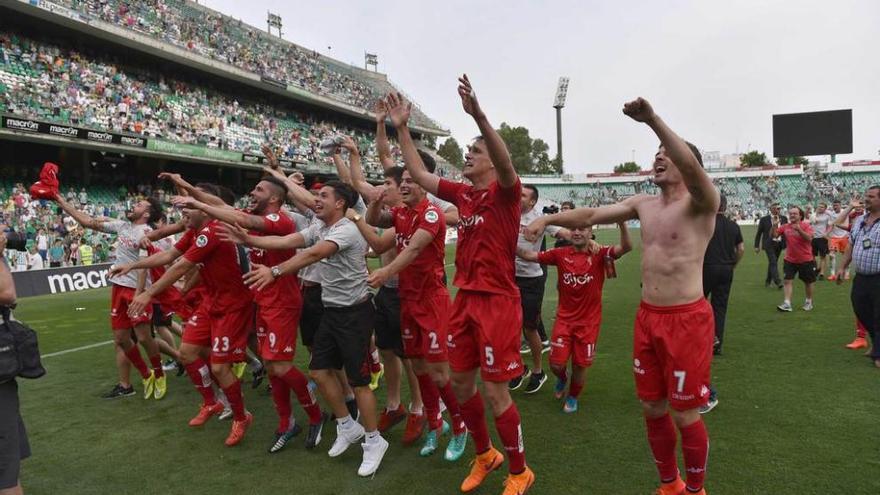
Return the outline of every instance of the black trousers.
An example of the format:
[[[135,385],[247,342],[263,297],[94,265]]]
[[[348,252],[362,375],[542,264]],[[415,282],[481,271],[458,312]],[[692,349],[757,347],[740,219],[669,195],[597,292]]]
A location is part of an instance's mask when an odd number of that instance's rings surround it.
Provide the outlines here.
[[[718,342],[717,348],[720,352],[723,342],[726,316],[729,298],[733,277],[734,266],[730,265],[704,265],[703,270],[703,286],[704,296],[710,299],[710,303],[713,310],[715,322],[715,335]]]
[[[777,242],[772,242],[770,247],[764,249],[768,259],[768,264],[767,275],[765,279],[765,285],[772,283],[776,285],[780,285],[782,284],[779,273],[778,261],[782,250],[781,247],[781,243]]]
[[[865,327],[871,339],[873,346],[872,359],[880,359],[880,274],[872,275],[864,275],[856,274],[853,283],[851,294],[851,300],[854,312],[858,319]]]

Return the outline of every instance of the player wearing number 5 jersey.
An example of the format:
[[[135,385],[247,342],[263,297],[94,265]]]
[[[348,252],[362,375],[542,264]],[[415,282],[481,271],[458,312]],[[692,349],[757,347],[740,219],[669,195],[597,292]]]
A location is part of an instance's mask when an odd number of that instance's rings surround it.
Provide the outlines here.
[[[472,185],[450,182],[428,172],[419,159],[407,126],[411,105],[395,94],[388,94],[387,101],[389,117],[396,128],[406,167],[417,184],[429,192],[455,205],[459,210],[455,284],[458,288],[449,325],[449,357],[454,392],[458,399],[464,420],[475,443],[477,455],[470,473],[461,485],[462,492],[469,492],[480,486],[488,474],[501,466],[505,457],[493,447],[489,438],[482,397],[477,388],[476,375],[480,371],[495,420],[496,427],[509,459],[509,475],[505,481],[504,495],[519,495],[528,491],[535,481],[535,474],[527,467],[519,413],[506,385],[511,378],[521,375],[523,367],[519,350],[522,321],[519,292],[514,280],[514,260],[520,221],[521,184],[504,143],[492,126],[480,106],[466,74],[460,78],[458,92],[465,111],[474,118],[482,135],[469,147],[463,173]]]
[[[523,260],[557,266],[559,303],[551,340],[550,363],[551,369],[558,379],[555,389],[557,399],[563,398],[568,381],[567,366],[571,359],[571,381],[564,405],[564,412],[571,413],[578,411],[578,397],[584,386],[587,369],[593,364],[602,316],[602,289],[606,278],[615,276],[614,261],[632,249],[628,229],[624,223],[620,223],[620,244],[613,246],[601,246],[592,239],[592,227],[572,229],[570,237],[572,245],[541,252],[527,251],[521,248],[516,252]]]
[[[698,409],[708,401],[714,329],[713,311],[703,296],[702,265],[707,246],[714,233],[715,216],[720,202],[720,196],[702,165],[698,150],[673,132],[643,98],[624,104],[624,113],[637,121],[646,123],[662,141],[653,164],[654,182],[660,189],[660,195],[636,195],[614,205],[597,208],[581,208],[539,218],[527,227],[527,236],[537,236],[547,223],[572,228],[640,219],[643,252],[642,261],[642,302],[637,315],[634,336],[634,371],[637,393],[642,402],[649,441],[662,484],[657,493],[663,495],[679,495],[685,493],[702,493],[708,458],[708,435]],[[680,431],[687,476],[686,483],[681,480],[676,461],[676,425]]]
[[[281,278],[261,291],[252,291],[254,301],[257,305],[256,326],[260,353],[269,371],[273,400],[280,421],[274,439],[268,450],[271,454],[280,451],[301,429],[297,424],[291,424],[291,411],[290,392],[294,392],[309,418],[309,432],[306,442],[307,448],[314,448],[320,440],[323,421],[320,407],[308,385],[308,378],[292,363],[296,346],[297,328],[302,308],[302,299],[297,276]],[[237,210],[226,205],[210,204],[191,197],[177,199],[176,204],[184,207],[199,209],[215,219],[247,229],[251,236],[286,236],[296,232],[296,224],[281,210],[289,189],[284,182],[271,175],[261,179],[250,193],[250,205],[246,211]],[[293,248],[275,249],[254,248],[249,251],[250,265],[276,266],[293,257],[297,251]]]
[[[369,278],[369,283],[373,288],[382,286],[389,278],[399,274],[400,314],[401,337],[404,355],[411,360],[418,382],[429,428],[425,443],[420,452],[422,456],[432,455],[437,449],[440,437],[448,427],[440,416],[440,400],[441,396],[452,419],[453,437],[446,451],[446,460],[455,461],[463,455],[466,444],[467,434],[457,399],[451,387],[447,348],[447,328],[450,305],[449,294],[444,284],[445,230],[444,212],[427,200],[425,191],[415,183],[408,171],[403,171],[400,190],[404,205],[394,207],[388,212],[382,212],[380,202],[372,202],[367,212],[367,219],[372,225],[383,228],[393,227],[394,236],[388,246],[373,232],[362,228],[375,252],[383,252],[394,247],[398,255],[389,264],[373,272]]]
[[[180,352],[181,358],[193,383],[203,396],[204,402],[199,414],[190,424],[196,427],[212,415],[222,413],[223,407],[215,399],[209,384],[211,373],[215,377],[230,403],[234,419],[230,433],[225,442],[228,447],[240,443],[254,418],[245,409],[240,383],[232,371],[232,363],[245,360],[248,331],[253,320],[253,301],[250,293],[241,280],[241,262],[235,245],[218,237],[220,222],[211,219],[200,210],[187,208],[182,211],[188,230],[173,248],[134,263],[115,267],[112,273],[126,273],[133,269],[164,266],[179,258],[162,277],[131,302],[130,311],[140,311],[159,293],[173,284],[195,266],[199,266],[199,273],[207,293],[208,303],[204,302],[185,326]],[[202,357],[207,349],[210,353],[210,374]]]

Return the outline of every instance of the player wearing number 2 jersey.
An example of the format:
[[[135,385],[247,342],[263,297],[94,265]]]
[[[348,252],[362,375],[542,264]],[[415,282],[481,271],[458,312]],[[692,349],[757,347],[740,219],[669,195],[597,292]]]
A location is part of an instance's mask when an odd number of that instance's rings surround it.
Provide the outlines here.
[[[482,397],[476,386],[476,376],[479,369],[494,414],[496,427],[509,459],[509,475],[505,481],[504,495],[520,495],[528,491],[535,481],[535,474],[527,467],[519,413],[510,395],[507,382],[522,373],[519,345],[522,320],[519,292],[514,280],[514,261],[520,218],[521,185],[503,141],[493,128],[479,104],[467,76],[461,76],[458,90],[465,112],[473,117],[482,135],[469,147],[463,174],[473,185],[450,182],[429,173],[421,163],[407,126],[411,105],[395,94],[388,94],[387,101],[389,117],[396,128],[406,167],[418,185],[442,199],[452,202],[459,210],[455,284],[459,289],[455,300],[449,325],[449,360],[452,371],[453,390],[458,399],[464,420],[475,443],[477,455],[470,473],[461,485],[462,492],[469,492],[480,486],[488,474],[501,466],[505,457],[493,447],[489,438]]]
[[[379,287],[389,278],[399,274],[401,337],[404,355],[411,360],[421,393],[429,428],[425,443],[420,453],[423,457],[435,453],[441,435],[448,427],[440,417],[440,400],[441,396],[452,418],[454,435],[446,452],[446,459],[452,461],[459,459],[464,451],[467,436],[459,405],[450,383],[447,347],[447,328],[450,305],[449,294],[443,282],[445,249],[445,224],[443,211],[429,202],[423,189],[414,182],[409,172],[403,171],[399,190],[405,205],[394,207],[388,212],[382,212],[379,202],[372,202],[366,214],[373,225],[384,228],[394,227],[393,247],[398,254],[390,263],[372,273],[369,279],[370,286]],[[393,246],[370,244],[381,252]]]
[[[632,249],[627,227],[620,223],[621,239],[619,246],[601,246],[591,239],[592,227],[572,229],[570,239],[572,245],[541,252],[528,251],[521,248],[517,250],[518,256],[527,261],[557,266],[559,303],[551,340],[550,363],[551,369],[558,379],[555,390],[557,399],[563,398],[568,380],[567,367],[570,358],[572,367],[571,381],[564,405],[564,411],[568,413],[576,412],[578,408],[578,397],[584,386],[587,368],[591,366],[595,355],[602,314],[602,290],[606,276],[614,276],[613,262]]]
[[[221,413],[223,408],[215,399],[210,383],[211,373],[216,378],[231,406],[234,420],[225,444],[229,447],[240,443],[254,417],[245,410],[240,382],[231,371],[232,363],[245,360],[248,330],[253,320],[253,301],[250,293],[241,280],[241,262],[235,244],[219,238],[220,222],[211,219],[201,210],[185,208],[183,212],[188,230],[173,248],[132,264],[115,267],[113,272],[126,273],[132,269],[164,266],[179,258],[162,277],[131,302],[129,311],[138,311],[149,304],[152,298],[178,280],[194,266],[200,266],[200,276],[206,290],[208,303],[203,303],[185,326],[180,355],[189,375],[204,399],[200,412],[189,424],[193,426],[202,425],[210,416]],[[210,355],[210,373],[202,357],[209,348]]]
[[[320,408],[308,384],[308,378],[292,363],[296,346],[297,328],[302,308],[302,297],[296,275],[282,278],[260,291],[252,291],[257,306],[256,321],[259,349],[269,371],[273,399],[279,419],[279,424],[273,441],[269,448],[270,453],[279,452],[301,430],[299,426],[291,423],[290,391],[294,392],[309,417],[310,430],[305,444],[311,449],[319,442],[323,422]],[[180,202],[187,207],[199,209],[214,218],[247,229],[252,236],[286,236],[296,232],[296,226],[290,218],[281,211],[287,193],[287,184],[271,175],[261,179],[250,193],[251,202],[247,211],[239,211],[224,205],[213,205],[190,198]],[[297,251],[291,248],[279,249],[266,249],[254,248],[249,251],[251,265],[276,266],[293,257]]]
[[[677,135],[656,115],[648,102],[640,98],[625,105],[623,110],[626,115],[651,127],[662,142],[653,162],[654,182],[660,189],[660,195],[636,195],[614,205],[597,208],[580,208],[539,218],[527,227],[527,236],[534,236],[550,224],[571,228],[640,219],[643,251],[642,264],[642,302],[636,318],[633,353],[636,388],[644,410],[649,441],[662,484],[657,493],[663,495],[679,495],[685,492],[702,493],[708,458],[708,435],[698,408],[707,403],[709,396],[710,368],[714,338],[714,321],[712,308],[703,296],[702,266],[705,252],[714,231],[715,217],[720,201],[720,196],[702,165],[698,149]],[[687,476],[686,483],[681,480],[676,461],[676,424],[680,432]]]

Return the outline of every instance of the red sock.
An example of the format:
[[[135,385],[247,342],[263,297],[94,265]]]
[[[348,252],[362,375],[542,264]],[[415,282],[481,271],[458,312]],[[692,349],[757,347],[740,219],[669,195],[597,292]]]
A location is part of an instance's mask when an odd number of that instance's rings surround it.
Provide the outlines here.
[[[185,365],[186,372],[196,389],[203,396],[204,405],[211,405],[217,402],[212,385],[211,373],[206,363],[200,358],[198,358],[190,364]]]
[[[379,373],[381,370],[381,364],[379,356],[379,353],[377,349],[373,349],[371,352],[371,373]]]
[[[569,386],[569,396],[576,398],[578,398],[584,386],[584,383],[578,383],[573,380]]]
[[[149,357],[150,362],[154,372],[155,377],[160,377],[164,376],[164,372],[162,367],[161,358],[159,354]]]
[[[558,373],[555,368],[551,367],[551,370],[556,377],[563,382],[567,382],[568,380],[567,372],[567,368],[563,367]]]
[[[239,379],[234,379],[233,384],[227,387],[223,387],[223,391],[226,396],[231,408],[233,412],[233,417],[235,421],[242,421],[246,418],[243,398],[241,390],[241,385]]]
[[[438,388],[428,374],[417,375],[417,377],[424,407],[425,416],[427,420],[429,430],[436,430],[442,426],[439,403],[440,395]]]
[[[129,360],[136,368],[144,379],[148,378],[150,374],[146,365],[140,353],[140,351],[137,345],[134,345],[124,352],[125,355]]]
[[[463,419],[471,436],[474,440],[476,453],[481,454],[489,450],[492,446],[489,437],[487,425],[485,418],[484,404],[480,392],[478,391],[469,399],[461,404],[461,411]]]
[[[667,414],[659,418],[645,418],[647,430],[648,439],[661,480],[664,483],[673,481],[678,478],[680,474],[678,469],[675,451],[677,438],[674,424],[669,414]]]
[[[866,328],[865,327],[861,322],[860,320],[856,319],[856,331],[857,337],[866,338],[867,334]]]
[[[708,434],[702,419],[698,419],[696,422],[680,429],[682,440],[682,448],[684,460],[686,468],[686,482],[688,490],[693,492],[697,492],[702,489],[706,472],[708,459],[709,445]]]
[[[453,425],[453,434],[458,435],[466,431],[466,427],[463,420],[461,410],[456,397],[453,392],[449,381],[441,388],[438,388],[440,396],[445,404]]]
[[[275,407],[278,414],[279,420],[278,433],[286,432],[290,427],[291,406],[290,397],[290,389],[286,382],[281,377],[270,376],[269,380],[272,388],[272,396]]]
[[[521,473],[525,468],[525,464],[524,445],[522,435],[521,419],[517,409],[515,403],[511,403],[505,412],[496,418],[496,428],[508,455],[509,463],[509,472],[513,474]]]
[[[300,370],[295,367],[291,367],[291,369],[281,378],[286,384],[296,395],[299,402],[307,414],[311,425],[316,425],[321,423],[322,419],[321,411],[315,397],[308,386],[308,379]]]

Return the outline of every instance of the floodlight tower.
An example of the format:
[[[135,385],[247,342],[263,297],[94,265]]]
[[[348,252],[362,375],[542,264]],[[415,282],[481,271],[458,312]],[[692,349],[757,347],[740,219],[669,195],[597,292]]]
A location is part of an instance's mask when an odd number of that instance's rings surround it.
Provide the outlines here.
[[[282,18],[278,15],[267,11],[267,31],[270,35],[272,32],[272,27],[276,28],[277,33],[278,37],[282,36],[281,28],[282,30]]]
[[[557,158],[560,168],[560,173],[562,170],[563,161],[562,156],[562,141],[561,118],[562,109],[565,105],[565,104],[569,82],[569,78],[565,76],[560,76],[558,84],[555,99],[553,106],[556,111],[557,150]]]

